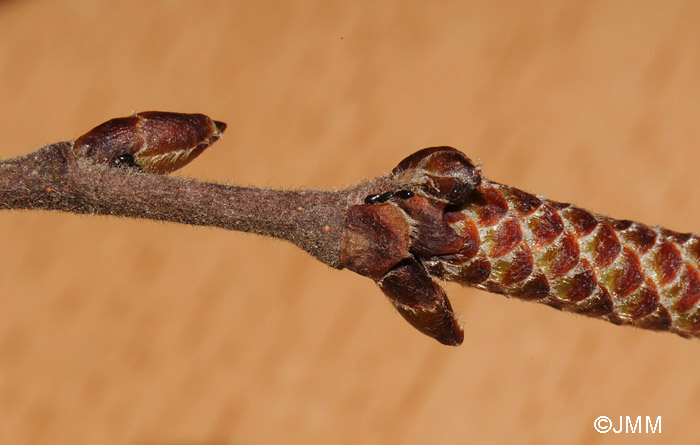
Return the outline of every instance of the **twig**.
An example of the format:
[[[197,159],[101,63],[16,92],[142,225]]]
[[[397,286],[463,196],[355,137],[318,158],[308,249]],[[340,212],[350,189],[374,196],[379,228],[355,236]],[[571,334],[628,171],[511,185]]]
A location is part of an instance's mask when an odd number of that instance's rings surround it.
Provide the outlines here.
[[[220,137],[226,125],[202,115],[148,112],[106,122],[74,141],[47,145],[26,156],[0,161],[0,209],[39,209],[151,219],[249,232],[290,241],[331,267],[348,269],[375,280],[402,316],[417,329],[447,345],[460,345],[464,334],[437,279],[450,280],[485,290],[532,301],[616,323],[657,330],[667,330],[687,337],[700,335],[700,239],[695,236],[596,215],[569,204],[557,203],[483,178],[480,170],[464,154],[450,147],[434,147],[418,151],[401,162],[391,173],[340,191],[274,190],[217,184],[163,176],[191,161]]]
[[[58,210],[76,213],[109,215],[149,219],[203,226],[213,226],[285,239],[297,245],[331,267],[339,267],[339,246],[344,221],[345,193],[308,190],[304,191],[287,191],[231,186],[180,178],[140,173],[125,169],[117,169],[74,157],[70,141],[44,147],[29,155],[0,162],[0,209],[35,209]]]

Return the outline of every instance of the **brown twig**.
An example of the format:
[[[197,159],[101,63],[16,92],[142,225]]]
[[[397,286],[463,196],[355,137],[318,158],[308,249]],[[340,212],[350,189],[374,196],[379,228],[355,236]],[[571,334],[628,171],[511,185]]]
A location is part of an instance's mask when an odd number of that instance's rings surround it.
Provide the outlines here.
[[[434,147],[418,151],[402,161],[391,173],[340,191],[278,190],[223,185],[163,176],[189,162],[220,137],[226,125],[202,115],[148,112],[106,122],[73,142],[61,142],[44,147],[28,155],[0,162],[0,209],[44,209],[151,219],[249,232],[290,241],[331,267],[348,269],[374,280],[402,315],[411,325],[442,343],[455,346],[462,342],[463,332],[437,279],[448,280],[613,322],[656,330],[667,330],[687,337],[700,335],[700,237],[596,215],[569,204],[550,201],[483,178],[480,170],[462,153],[450,147]]]
[[[187,179],[135,172],[130,169],[114,168],[76,157],[73,153],[71,141],[46,146],[28,155],[0,162],[0,209],[34,209],[57,210],[76,213],[109,215],[149,219],[203,226],[212,226],[289,240],[331,267],[340,267],[340,243],[348,192],[304,190],[288,191],[224,185]]]

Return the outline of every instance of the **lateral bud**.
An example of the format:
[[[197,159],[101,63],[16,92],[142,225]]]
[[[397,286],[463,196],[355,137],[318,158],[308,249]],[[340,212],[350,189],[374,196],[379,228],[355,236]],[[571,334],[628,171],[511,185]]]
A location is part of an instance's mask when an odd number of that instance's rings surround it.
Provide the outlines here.
[[[120,118],[116,118],[99,125],[75,140],[73,150],[76,156],[117,167],[137,167],[143,172],[159,174],[167,174],[184,166],[190,162],[221,137],[226,127],[225,123],[211,120],[207,115],[152,111],[147,111]]]
[[[449,301],[443,289],[430,277],[422,264],[417,259],[409,259],[400,263],[390,270],[377,282],[379,286],[405,320],[421,332],[446,345],[457,346],[463,342],[464,333],[461,325],[455,316]]]

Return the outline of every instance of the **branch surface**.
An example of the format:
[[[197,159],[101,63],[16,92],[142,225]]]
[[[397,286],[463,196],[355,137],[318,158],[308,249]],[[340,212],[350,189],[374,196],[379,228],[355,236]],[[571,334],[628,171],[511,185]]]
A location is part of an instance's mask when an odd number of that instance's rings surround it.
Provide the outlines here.
[[[277,190],[226,185],[141,172],[128,168],[116,168],[74,155],[72,142],[62,142],[43,147],[28,155],[0,162],[0,209],[44,209],[86,214],[98,214],[148,219],[202,226],[211,226],[269,236],[289,241],[300,247],[331,267],[340,268],[340,245],[349,191]]]
[[[620,324],[696,337],[700,336],[700,240],[698,236],[599,215],[569,204],[552,201],[482,177],[481,170],[467,156],[452,147],[429,147],[404,158],[390,173],[339,191],[279,190],[225,185],[165,176],[194,159],[219,138],[227,125],[198,114],[147,112],[105,122],[74,141],[47,145],[26,156],[0,161],[0,209],[38,209],[150,219],[254,233],[290,241],[331,267],[350,270],[375,281],[399,313],[416,329],[444,344],[460,345],[464,332],[439,281],[445,280]]]

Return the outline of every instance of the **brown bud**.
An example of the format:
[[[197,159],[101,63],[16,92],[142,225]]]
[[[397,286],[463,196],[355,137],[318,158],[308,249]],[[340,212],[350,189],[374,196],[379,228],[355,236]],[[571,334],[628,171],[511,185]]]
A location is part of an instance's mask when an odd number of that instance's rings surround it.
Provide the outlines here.
[[[421,332],[437,340],[442,344],[456,346],[462,344],[464,333],[460,324],[455,317],[449,301],[443,289],[430,277],[422,264],[413,258],[402,262],[385,274],[377,283],[402,316],[413,326]]]
[[[412,184],[417,184],[421,190],[429,196],[450,204],[459,204],[464,202],[470,194],[474,191],[481,181],[481,175],[479,170],[465,154],[451,147],[442,146],[423,149],[403,159],[391,173],[396,176],[402,176],[401,181]]]
[[[104,163],[115,166],[133,165],[148,173],[167,174],[182,167],[194,159],[213,143],[220,138],[226,127],[225,123],[211,120],[208,116],[200,114],[189,114],[153,111],[137,113],[129,117],[115,118],[102,124],[76,139],[73,149],[76,156],[87,158],[99,163]]]

